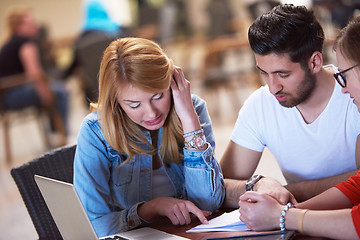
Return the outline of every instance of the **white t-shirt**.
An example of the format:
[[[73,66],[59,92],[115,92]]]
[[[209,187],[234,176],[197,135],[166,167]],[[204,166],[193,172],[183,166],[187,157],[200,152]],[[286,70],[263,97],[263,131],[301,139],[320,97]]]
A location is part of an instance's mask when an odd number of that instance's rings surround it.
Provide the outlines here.
[[[356,169],[355,154],[355,146],[357,137],[360,133],[360,115],[356,106],[350,98],[349,94],[342,94],[340,85],[336,83],[332,96],[327,106],[314,122],[308,124],[303,120],[302,116],[296,107],[288,108],[281,106],[274,96],[269,91],[268,86],[264,86],[255,91],[246,101],[239,114],[231,139],[234,142],[244,147],[255,151],[262,152],[266,146],[273,154],[277,160],[285,178],[288,183],[292,183],[310,179],[315,179],[333,176]]]

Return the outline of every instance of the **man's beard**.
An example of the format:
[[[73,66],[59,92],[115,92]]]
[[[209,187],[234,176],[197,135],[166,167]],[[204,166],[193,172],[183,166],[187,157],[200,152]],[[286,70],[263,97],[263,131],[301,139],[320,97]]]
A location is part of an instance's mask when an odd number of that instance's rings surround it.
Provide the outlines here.
[[[290,108],[298,105],[306,101],[310,97],[314,90],[316,85],[316,78],[314,74],[311,74],[310,69],[307,70],[305,74],[304,78],[299,85],[297,90],[297,94],[295,94],[299,97],[292,97],[292,95],[289,95],[285,93],[288,97],[288,100],[283,102],[279,102],[282,106]],[[277,94],[285,94],[280,92],[279,92]]]

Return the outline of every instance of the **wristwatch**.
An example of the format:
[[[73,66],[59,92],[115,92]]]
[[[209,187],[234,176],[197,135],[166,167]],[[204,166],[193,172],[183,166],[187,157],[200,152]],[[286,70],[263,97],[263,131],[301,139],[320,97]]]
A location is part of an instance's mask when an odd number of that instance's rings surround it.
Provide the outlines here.
[[[246,191],[253,191],[253,188],[256,183],[262,178],[264,177],[261,175],[255,175],[253,176],[249,179],[247,180],[246,185]]]
[[[190,148],[199,149],[203,147],[206,143],[206,140],[205,135],[201,134],[201,135],[196,134],[192,139],[184,143],[185,147],[186,148]]]

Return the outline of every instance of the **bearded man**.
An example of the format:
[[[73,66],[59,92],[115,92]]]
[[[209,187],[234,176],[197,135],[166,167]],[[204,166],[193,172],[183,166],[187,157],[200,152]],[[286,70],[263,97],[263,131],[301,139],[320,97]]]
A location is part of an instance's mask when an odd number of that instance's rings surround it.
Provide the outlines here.
[[[332,75],[338,70],[334,65],[323,66],[322,50],[324,39],[324,31],[312,11],[303,6],[294,6],[290,4],[278,6],[256,19],[249,29],[248,34],[251,47],[255,55],[256,65],[266,85],[255,91],[246,101],[239,113],[230,141],[220,162],[225,179],[226,195],[224,206],[229,207],[238,207],[239,197],[246,191],[252,190],[269,194],[282,203],[302,201],[316,195],[356,174],[360,162],[355,156],[357,141],[360,132],[359,113],[350,96],[341,93],[341,88]],[[274,179],[257,175],[253,176],[265,147],[273,153],[287,182],[284,186]]]

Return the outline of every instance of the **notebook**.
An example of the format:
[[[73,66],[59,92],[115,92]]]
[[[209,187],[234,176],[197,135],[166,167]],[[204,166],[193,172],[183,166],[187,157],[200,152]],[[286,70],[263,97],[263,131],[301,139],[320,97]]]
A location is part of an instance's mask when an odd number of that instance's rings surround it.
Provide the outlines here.
[[[64,240],[71,240],[75,239],[80,240],[97,240],[99,239],[85,211],[73,185],[72,184],[41,176],[35,175],[35,180],[55,222]],[[183,240],[187,240],[185,238],[170,234],[154,229],[146,227],[101,238],[100,239],[106,240],[111,239],[130,240],[143,239],[144,235],[150,237],[149,239],[158,240],[162,239]]]

